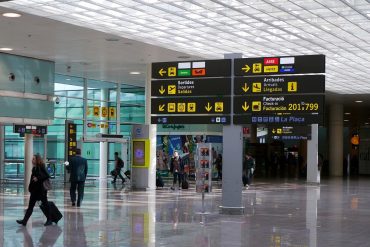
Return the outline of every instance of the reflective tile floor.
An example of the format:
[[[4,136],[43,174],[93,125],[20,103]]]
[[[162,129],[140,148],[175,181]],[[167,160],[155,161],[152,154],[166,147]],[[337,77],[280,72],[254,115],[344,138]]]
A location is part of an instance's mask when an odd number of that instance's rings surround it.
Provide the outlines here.
[[[243,202],[246,208],[243,216],[219,215],[218,210],[221,200],[221,189],[215,189],[213,193],[205,195],[205,214],[201,214],[202,210],[201,195],[194,193],[194,186],[187,191],[172,191],[165,188],[160,190],[145,192],[133,192],[126,186],[114,187],[106,182],[87,187],[84,200],[81,208],[72,207],[69,198],[69,191],[57,187],[49,193],[49,199],[55,202],[65,217],[56,225],[44,227],[45,218],[37,206],[26,228],[18,225],[15,220],[23,217],[27,201],[24,197],[22,185],[0,185],[0,246],[72,246],[77,247],[92,246],[195,246],[199,247],[218,246],[232,247],[241,246],[273,247],[280,246],[308,247],[321,246],[325,247],[352,246],[370,246],[370,178],[353,180],[323,180],[320,186],[308,185],[301,181],[257,181],[248,189],[243,190]]]

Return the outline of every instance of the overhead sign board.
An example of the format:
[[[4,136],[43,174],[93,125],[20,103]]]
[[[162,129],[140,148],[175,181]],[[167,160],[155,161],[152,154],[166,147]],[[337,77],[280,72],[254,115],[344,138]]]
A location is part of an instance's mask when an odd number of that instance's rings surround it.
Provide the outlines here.
[[[296,113],[300,114],[305,113],[323,113],[324,103],[324,95],[279,95],[275,96],[267,95],[262,96],[254,96],[234,97],[234,113],[237,114],[251,113],[256,114],[283,114],[290,113],[288,114]]]
[[[296,74],[319,73],[325,73],[325,55],[305,55],[301,56],[272,57],[248,58],[234,59],[234,76],[252,76],[265,75],[288,74]]]
[[[206,115],[201,115],[199,116],[190,117],[188,116],[152,116],[151,119],[151,123],[154,124],[230,124],[230,116],[228,115],[212,115],[204,116]]]
[[[275,124],[292,124],[296,125],[319,124],[323,124],[324,122],[323,115],[314,113],[312,114],[288,114],[290,115],[264,114],[256,115],[252,114],[238,115],[234,115],[233,120],[234,124]]]
[[[43,126],[27,125],[17,125],[15,124],[14,123],[13,128],[14,133],[27,134],[42,135],[47,134],[47,126]]]
[[[230,97],[186,97],[188,98],[183,97],[181,98],[151,98],[151,110],[152,114],[230,114],[231,103],[230,102]]]
[[[190,61],[182,62],[184,61],[174,62],[152,63],[152,79],[162,79],[185,78],[191,78],[214,77],[231,77],[231,59],[223,59],[221,60],[208,60]]]
[[[282,125],[278,126],[269,126],[268,135],[270,139],[275,140],[310,140],[311,138],[311,127],[307,126],[285,126]]]
[[[236,77],[234,80],[234,95],[254,95],[277,94],[304,94],[315,93],[317,94],[325,92],[325,75],[303,75],[301,76],[275,76],[253,77]]]
[[[215,95],[219,95],[221,96],[226,95],[230,95],[231,89],[231,78],[214,78],[210,79],[183,79],[161,80],[153,80],[151,87],[151,95],[161,97],[186,96],[194,96]]]

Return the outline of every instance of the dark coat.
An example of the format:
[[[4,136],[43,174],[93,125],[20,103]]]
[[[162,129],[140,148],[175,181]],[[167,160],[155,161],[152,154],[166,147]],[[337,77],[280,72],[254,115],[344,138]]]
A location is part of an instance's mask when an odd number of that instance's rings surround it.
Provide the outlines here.
[[[71,158],[69,162],[70,177],[70,181],[73,182],[82,182],[86,180],[86,178],[88,170],[88,166],[87,161],[86,159],[81,157],[82,156],[75,156]]]
[[[43,182],[50,177],[45,167],[33,167],[32,170],[31,177],[28,189],[31,194],[31,196],[37,199],[41,200],[41,198],[46,192],[46,191],[43,186]],[[37,181],[36,182],[32,180],[35,176],[37,179]]]

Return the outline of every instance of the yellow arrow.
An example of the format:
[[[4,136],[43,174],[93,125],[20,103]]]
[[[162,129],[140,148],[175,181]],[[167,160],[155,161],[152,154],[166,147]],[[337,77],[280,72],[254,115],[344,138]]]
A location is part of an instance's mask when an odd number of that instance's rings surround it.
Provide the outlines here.
[[[247,111],[249,108],[249,104],[248,106],[247,102],[244,102],[244,105],[242,105],[242,109],[245,111]]]
[[[274,135],[276,133],[275,129],[273,129],[272,132]]]
[[[242,89],[245,93],[246,92],[249,90],[249,86],[248,88],[247,83],[244,83],[244,87],[243,85]]]
[[[250,69],[250,66],[246,64],[245,67],[242,68],[243,72],[244,70],[246,74]]]
[[[162,112],[164,111],[165,104],[161,104],[163,105],[159,105],[159,111]]]
[[[206,105],[205,108],[208,112],[212,110],[212,107],[208,101],[207,107]]]
[[[162,67],[159,71],[160,76],[162,76],[168,72],[166,71],[165,71]]]
[[[164,86],[162,84],[160,89],[159,90],[160,95],[161,94],[165,93],[166,90],[162,87]]]

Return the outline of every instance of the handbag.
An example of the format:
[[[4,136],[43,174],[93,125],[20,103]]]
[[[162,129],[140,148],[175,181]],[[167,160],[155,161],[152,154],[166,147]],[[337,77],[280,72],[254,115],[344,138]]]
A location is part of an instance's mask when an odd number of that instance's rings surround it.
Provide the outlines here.
[[[43,188],[46,190],[51,190],[52,189],[52,185],[50,179],[45,179],[47,180],[44,180],[43,184]]]

